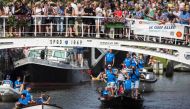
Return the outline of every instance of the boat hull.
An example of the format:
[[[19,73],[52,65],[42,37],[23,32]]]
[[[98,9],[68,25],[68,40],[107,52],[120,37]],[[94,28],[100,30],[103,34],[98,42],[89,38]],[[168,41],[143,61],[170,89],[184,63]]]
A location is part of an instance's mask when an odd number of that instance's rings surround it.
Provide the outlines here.
[[[151,83],[142,81],[140,82],[140,86],[139,86],[142,91],[145,92],[150,92],[154,91],[155,83]]]
[[[36,105],[28,107],[22,108],[23,109],[63,109],[61,107],[54,105],[50,105],[44,104],[42,105]]]
[[[15,69],[16,76],[17,75],[21,74],[20,72],[27,72],[27,74],[23,74],[24,75],[26,75],[25,82],[27,82],[31,84],[32,86],[37,87],[47,86],[50,87],[52,86],[53,87],[57,86],[70,85],[76,84],[88,81],[91,81],[90,76],[88,73],[89,69],[85,69],[77,67],[72,67],[69,65],[63,65],[63,67],[58,67],[50,65],[34,63],[28,63],[30,64],[26,64],[18,67]]]
[[[101,102],[104,107],[114,107],[112,108],[117,107],[117,108],[120,107],[122,108],[123,107],[127,108],[140,109],[143,107],[143,102],[144,100],[142,98],[136,99],[130,97],[122,96],[117,96],[119,97],[105,98],[102,99],[101,97],[100,100]]]
[[[17,92],[12,88],[8,86],[9,87],[5,86],[0,86],[0,101],[5,102],[12,102],[17,101],[20,96],[20,93]]]
[[[152,72],[141,72],[145,77],[143,80],[141,77],[140,82],[140,89],[144,92],[150,92],[154,91],[154,87],[157,80],[157,79],[156,75]]]

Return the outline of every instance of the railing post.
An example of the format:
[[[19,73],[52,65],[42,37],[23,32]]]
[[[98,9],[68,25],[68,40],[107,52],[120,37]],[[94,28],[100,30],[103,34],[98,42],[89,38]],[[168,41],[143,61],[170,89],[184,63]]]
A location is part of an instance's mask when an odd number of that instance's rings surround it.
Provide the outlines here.
[[[177,39],[175,39],[175,45],[177,45]]]
[[[130,35],[131,29],[129,28],[128,36],[128,40],[130,40]]]
[[[68,37],[68,32],[67,34],[68,30],[68,17],[66,17],[66,35],[64,36]]]
[[[161,37],[162,39],[161,35],[159,41],[161,44]]]
[[[81,26],[82,26],[81,30],[82,34],[81,32],[81,37],[83,37],[84,33],[83,34],[84,29],[83,25],[84,26],[82,22]]]
[[[37,30],[37,25],[36,20],[36,16],[33,18],[35,18],[35,22],[34,25],[35,23],[35,28],[34,35],[36,38],[37,32],[36,34]]]
[[[52,38],[52,33],[53,29],[52,31],[53,26],[52,25],[52,21],[50,24],[50,34]]]
[[[5,16],[3,19],[3,36],[4,38],[6,34],[4,33],[6,32],[5,29],[6,31],[5,22]]]
[[[100,18],[98,18],[98,26],[97,31],[98,31],[96,35],[96,38],[100,38]],[[95,24],[95,26],[96,26],[96,25]]]

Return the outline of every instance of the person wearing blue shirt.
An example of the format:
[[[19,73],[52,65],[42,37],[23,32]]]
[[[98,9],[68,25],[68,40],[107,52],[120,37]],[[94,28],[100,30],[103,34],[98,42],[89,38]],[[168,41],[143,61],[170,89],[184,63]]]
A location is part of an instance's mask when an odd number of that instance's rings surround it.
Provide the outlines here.
[[[112,96],[114,96],[114,92],[113,88],[115,87],[116,77],[114,73],[114,70],[113,70],[111,65],[109,63],[108,68],[108,70],[106,70],[107,82],[107,86],[110,90]]]
[[[14,83],[15,86],[14,87],[17,92],[21,91],[20,90],[20,88],[22,84],[22,82],[20,82],[21,78],[19,77],[17,77],[17,79]]]
[[[131,80],[129,75],[127,75],[127,78],[124,83],[124,91],[127,96],[129,95],[130,97],[131,93]]]
[[[140,80],[140,73],[138,69],[134,66],[132,66],[132,71],[130,73],[131,81],[132,95],[134,97],[137,99],[138,93],[139,84]]]
[[[137,66],[137,62],[136,55],[135,53],[132,53],[131,66],[137,67],[135,66]]]
[[[29,86],[27,86],[26,90],[24,90],[23,89],[22,94],[26,94],[26,100],[27,98],[30,103],[32,101],[32,97],[30,91],[31,91],[31,87]]]
[[[128,54],[127,52],[126,57],[123,63],[124,63],[125,67],[129,69],[131,65],[131,60],[129,52]]]
[[[179,17],[180,22],[179,20],[180,25],[181,24],[185,24],[188,25],[189,23],[190,16],[188,12],[184,9],[183,9],[180,14]]]
[[[138,66],[139,70],[143,70],[144,66],[144,64],[143,55],[139,55],[139,57]]]
[[[124,83],[124,90],[127,91],[131,91],[131,81],[130,76],[127,76],[127,78]]]
[[[115,56],[115,55],[116,54],[112,53],[112,49],[111,48],[107,54],[106,52],[105,59],[105,66],[108,66],[106,65],[111,64],[113,66],[114,66]]]
[[[64,12],[64,6],[62,4],[58,4],[60,5],[58,6],[56,11],[58,12],[56,13],[62,17],[56,17],[55,20],[57,24],[57,29],[58,35],[62,35],[64,30],[64,23],[63,25],[64,21],[64,16],[63,18]]]
[[[26,94],[24,93],[22,93],[20,99],[19,97],[17,104],[16,102],[16,107],[19,108],[21,108],[28,105],[28,102],[29,104],[27,97],[26,99]]]
[[[37,97],[36,104],[49,104],[50,98],[51,97],[45,94],[41,94],[41,95],[38,99]]]

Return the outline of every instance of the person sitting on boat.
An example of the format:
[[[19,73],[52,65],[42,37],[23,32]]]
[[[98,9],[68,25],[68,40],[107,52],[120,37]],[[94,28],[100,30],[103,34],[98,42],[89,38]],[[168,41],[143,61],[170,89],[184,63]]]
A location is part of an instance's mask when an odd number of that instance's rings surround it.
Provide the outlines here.
[[[140,73],[138,69],[137,70],[136,66],[132,66],[131,69],[132,67],[132,71],[131,71],[129,76],[131,77],[131,83],[132,93],[132,97],[135,97],[137,100],[138,95],[138,91],[140,79]]]
[[[27,86],[25,91],[24,89],[22,92],[22,94],[26,94],[26,100],[27,98],[29,103],[33,103],[35,101],[32,100],[32,96],[30,92],[31,90],[31,86]]]
[[[126,57],[123,63],[123,68],[129,69],[131,65],[131,60],[129,52],[127,52],[126,55]]]
[[[101,71],[97,77],[93,76],[91,72],[90,75],[93,81],[100,81],[98,80],[103,81],[105,82],[106,73],[105,72],[103,67],[101,70]]]
[[[10,79],[10,75],[7,75],[6,78],[6,80],[3,80],[2,83],[3,86],[8,86],[13,87],[13,83]]]
[[[127,75],[127,78],[124,83],[124,92],[126,95],[127,96],[131,96],[131,80],[129,75]]]
[[[21,80],[20,82],[21,78],[18,76],[16,81],[14,83],[15,87],[14,85],[14,89],[18,92],[20,92],[20,88],[22,84]]]
[[[140,56],[139,54],[138,67],[140,71],[143,71],[144,67],[144,62],[142,53]]]
[[[115,85],[116,81],[116,75],[114,69],[113,70],[111,64],[108,65],[108,70],[106,70],[107,84],[108,89],[111,93],[112,96],[114,96],[114,90],[116,87],[115,88],[116,83]]]
[[[113,68],[115,60],[115,55],[116,54],[112,53],[112,49],[111,48],[107,54],[106,52],[105,59],[105,66],[108,67],[106,66],[110,64]]]
[[[41,94],[41,95],[38,99],[37,97],[36,104],[49,104],[50,100],[51,99],[49,95],[45,94]]]
[[[24,93],[22,93],[20,98],[18,99],[18,103],[17,101],[15,105],[16,107],[17,108],[21,108],[27,106],[29,103],[28,99],[26,98],[26,94]]]
[[[134,53],[132,53],[131,66],[135,66],[136,67],[138,63],[137,64],[136,54]]]

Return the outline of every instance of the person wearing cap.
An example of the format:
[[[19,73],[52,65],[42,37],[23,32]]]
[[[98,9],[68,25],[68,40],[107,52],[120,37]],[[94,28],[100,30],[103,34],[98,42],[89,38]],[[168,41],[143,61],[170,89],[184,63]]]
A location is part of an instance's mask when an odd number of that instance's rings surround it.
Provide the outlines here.
[[[31,90],[31,86],[27,86],[25,91],[24,89],[22,92],[22,94],[26,94],[26,98],[29,102],[30,104],[32,101],[32,97],[30,92]]]
[[[24,93],[23,92],[18,100],[18,103],[17,101],[15,105],[18,109],[19,108],[29,105],[27,104],[29,103],[27,97],[26,99],[26,94]]]
[[[17,79],[14,83],[15,87],[14,85],[14,89],[18,92],[20,91],[20,88],[22,84],[21,80],[20,82],[21,78],[19,77],[17,77]]]
[[[115,59],[115,55],[116,54],[112,53],[112,49],[111,48],[107,54],[106,52],[105,59],[105,66],[109,65],[110,63],[112,67],[113,66],[114,66]]]
[[[138,69],[137,70],[136,66],[132,66],[132,68],[131,66],[132,70],[129,74],[129,75],[131,78],[131,85],[132,93],[132,97],[135,97],[137,100],[138,95],[138,91],[140,79],[140,73]]]
[[[107,86],[110,92],[111,92],[111,96],[114,96],[114,91],[116,80],[116,75],[114,69],[112,69],[112,67],[109,63],[108,68],[106,71],[106,76],[107,80],[106,83],[107,81]]]

